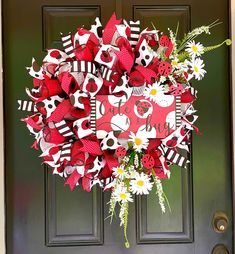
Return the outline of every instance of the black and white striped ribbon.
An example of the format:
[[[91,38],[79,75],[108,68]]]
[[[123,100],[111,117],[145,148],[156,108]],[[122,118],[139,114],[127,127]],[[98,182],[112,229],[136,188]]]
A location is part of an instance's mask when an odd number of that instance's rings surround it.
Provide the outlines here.
[[[63,145],[61,151],[60,158],[60,162],[63,162],[64,160],[71,161],[71,148],[72,144],[71,143],[67,143]]]
[[[175,99],[176,107],[175,109],[176,129],[181,126],[182,122],[181,117],[182,117],[181,106],[181,96],[176,96]]]
[[[57,123],[55,123],[55,125],[58,131],[62,136],[67,137],[72,136],[74,134],[71,130],[67,124],[65,120],[63,120]]]
[[[114,179],[112,178],[114,177],[111,177],[107,178],[101,180],[102,186],[105,188],[103,189],[108,189],[112,187],[113,187],[113,183],[112,185]]]
[[[113,187],[113,180],[115,180],[111,177],[104,179],[97,179],[97,178],[92,180],[90,185],[91,189],[94,185],[99,184],[100,187],[104,188],[104,190],[108,189]]]
[[[197,94],[198,92],[194,87],[190,87],[190,90],[191,94],[197,98]]]
[[[18,100],[18,105],[19,103],[18,110],[25,111],[34,112],[34,113],[38,112],[38,111],[35,104],[31,101],[23,100]]]
[[[157,148],[159,148],[166,159],[166,160],[171,162],[179,166],[187,169],[187,165],[190,161],[186,158],[175,151],[174,150],[167,147],[162,144]]]
[[[139,20],[135,22],[131,21],[130,21],[129,25],[130,23],[131,36],[130,34],[129,41],[132,47],[135,47],[136,46],[139,39],[140,31],[140,22]]]
[[[72,37],[70,32],[68,35],[63,35],[63,33],[61,33],[61,38],[65,53],[70,57],[73,58],[75,57],[73,44],[72,41]]]
[[[96,132],[96,100],[95,98],[91,98],[90,101],[91,108],[90,119],[91,130],[95,132]]]
[[[110,82],[112,81],[112,75],[116,73],[115,72],[105,66],[102,66],[101,69],[101,77],[106,80]]]
[[[84,61],[82,60],[80,61],[73,61],[72,64],[71,72],[85,72],[89,73],[96,74],[96,68],[94,63],[88,61]]]

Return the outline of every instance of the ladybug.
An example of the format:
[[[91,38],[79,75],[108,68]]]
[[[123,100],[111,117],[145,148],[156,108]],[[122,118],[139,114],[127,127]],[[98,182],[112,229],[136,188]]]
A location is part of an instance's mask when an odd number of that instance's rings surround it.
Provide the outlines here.
[[[172,68],[171,64],[165,61],[164,61],[160,63],[158,70],[161,76],[165,76],[166,77],[171,73],[172,69]]]
[[[168,47],[170,42],[170,41],[167,35],[162,35],[159,42],[161,46],[166,47]]]
[[[171,85],[169,88],[169,94],[174,95],[174,96],[181,95],[184,90],[183,85],[179,83],[177,83],[177,86]]]
[[[94,79],[92,78],[91,77],[88,81],[87,86],[86,84],[86,89],[90,92],[94,93],[98,88],[96,84]]]
[[[103,62],[107,63],[111,62],[113,58],[109,53],[108,51],[102,51],[102,53],[100,57]]]
[[[118,146],[120,147],[116,148],[115,152],[116,156],[121,158],[125,156],[126,154],[126,149],[122,146]]]
[[[138,114],[142,116],[147,112],[148,112],[149,108],[151,108],[151,104],[147,102],[143,101],[142,102],[138,101],[137,103],[136,101],[137,110]]]
[[[174,44],[170,41],[166,51],[165,54],[166,57],[168,58],[172,52],[174,47]]]
[[[177,145],[178,137],[174,136],[174,137],[171,138],[173,139],[168,140],[166,143],[167,146],[170,147],[175,147]]]
[[[152,169],[154,167],[155,163],[154,158],[149,154],[145,154],[142,158],[142,163],[144,167],[148,169]]]
[[[59,59],[62,57],[59,51],[55,50],[54,50],[50,52],[50,56],[54,58]]]

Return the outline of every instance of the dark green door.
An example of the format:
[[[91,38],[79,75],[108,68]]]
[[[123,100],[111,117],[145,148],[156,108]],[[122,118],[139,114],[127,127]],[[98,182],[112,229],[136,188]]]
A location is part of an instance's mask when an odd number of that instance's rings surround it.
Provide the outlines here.
[[[73,31],[79,26],[90,27],[96,16],[100,16],[103,23],[107,22],[110,15],[115,11],[120,18],[140,20],[143,28],[149,26],[151,21],[159,28],[165,30],[168,26],[174,28],[179,20],[181,37],[190,27],[211,23],[219,17],[223,23],[214,29],[210,39],[212,44],[216,44],[229,36],[229,0],[181,0],[177,1],[167,0],[56,0],[20,0],[3,0],[4,88],[6,144],[6,217],[7,254],[111,254],[127,253],[138,254],[142,253],[155,254],[209,254],[217,244],[224,244],[232,254],[232,182],[230,119],[229,56],[227,47],[221,48],[206,58],[206,62],[208,73],[203,81],[195,85],[199,91],[199,99],[197,105],[200,117],[197,123],[204,135],[193,137],[193,151],[191,171],[173,167],[171,180],[163,183],[173,211],[162,215],[154,195],[136,201],[131,207],[128,233],[131,246],[128,250],[124,249],[122,234],[117,219],[111,226],[108,220],[104,220],[108,214],[107,208],[108,196],[95,189],[90,193],[85,193],[79,189],[72,192],[63,186],[63,180],[58,177],[53,177],[40,164],[39,154],[29,148],[33,140],[29,135],[25,127],[19,120],[23,115],[17,111],[17,99],[25,97],[24,88],[32,85],[24,67],[30,65],[32,55],[40,61],[44,56],[46,48],[60,47],[59,33]],[[212,219],[215,211],[222,211],[228,216],[229,222],[227,230],[223,233],[215,233],[212,224]],[[206,44],[206,40],[202,37],[201,41]]]

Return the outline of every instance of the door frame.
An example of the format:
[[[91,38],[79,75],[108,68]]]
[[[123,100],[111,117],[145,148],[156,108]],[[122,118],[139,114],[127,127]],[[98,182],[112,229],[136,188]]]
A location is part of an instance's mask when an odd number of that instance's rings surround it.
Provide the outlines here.
[[[4,158],[4,137],[3,110],[3,74],[2,53],[2,18],[0,18],[0,70],[0,253],[6,254],[5,233],[5,183],[4,185],[5,176],[4,171],[5,173],[4,167],[5,169]],[[2,13],[2,1],[0,1],[0,13]]]
[[[1,40],[0,47],[0,253],[6,254],[5,220],[5,177],[4,170],[5,164],[4,159],[5,155],[4,142],[4,126],[3,99],[3,70],[2,51],[3,47],[2,42],[2,18],[0,18],[0,42]],[[235,0],[230,0],[230,35],[232,39],[233,43],[231,47],[230,54],[231,70],[231,81],[232,85],[231,90],[231,101],[232,107],[231,111],[232,123],[232,143],[233,159],[232,157],[233,162],[232,166],[233,174],[233,179],[232,183],[233,189],[233,231],[235,228]],[[2,13],[2,1],[0,1],[0,13]],[[235,235],[234,233],[233,245],[234,247],[235,241]]]

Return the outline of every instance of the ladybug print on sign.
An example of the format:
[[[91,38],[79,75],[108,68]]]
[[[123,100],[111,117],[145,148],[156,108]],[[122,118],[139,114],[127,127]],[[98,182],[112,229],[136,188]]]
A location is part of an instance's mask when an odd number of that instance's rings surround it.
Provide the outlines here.
[[[145,100],[139,100],[137,101],[136,101],[134,109],[137,116],[141,118],[145,118],[150,114],[152,114],[153,108],[152,110],[152,105],[149,101]]]

